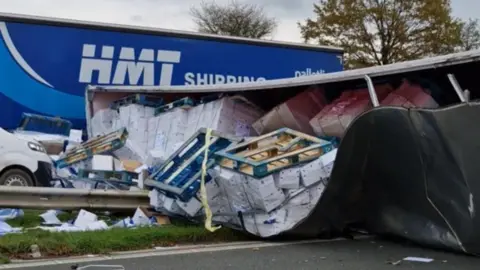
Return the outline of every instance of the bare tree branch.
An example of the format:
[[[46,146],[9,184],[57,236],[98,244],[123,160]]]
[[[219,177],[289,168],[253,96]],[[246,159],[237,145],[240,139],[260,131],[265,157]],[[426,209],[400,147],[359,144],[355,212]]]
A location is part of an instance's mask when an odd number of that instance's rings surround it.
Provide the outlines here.
[[[199,7],[193,7],[190,12],[193,19],[197,26],[199,32],[214,34],[252,38],[256,38],[258,39],[267,37],[273,33],[277,26],[277,21],[273,18],[268,17],[265,13],[262,7],[256,5],[246,4],[242,4],[232,0],[228,5],[222,6],[214,2],[208,2],[202,1]]]
[[[462,45],[460,46],[460,50],[465,51],[476,49],[480,48],[480,28],[478,19],[469,19],[468,21],[463,24],[461,36],[462,40]]]

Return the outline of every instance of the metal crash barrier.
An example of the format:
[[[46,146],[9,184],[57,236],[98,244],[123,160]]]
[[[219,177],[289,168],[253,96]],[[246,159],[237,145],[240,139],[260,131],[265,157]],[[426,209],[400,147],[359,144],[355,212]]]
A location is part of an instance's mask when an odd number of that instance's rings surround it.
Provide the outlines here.
[[[149,207],[149,200],[148,193],[144,191],[99,190],[77,189],[52,188],[36,187],[26,187],[0,186],[0,207],[7,208],[49,209],[73,210],[82,209],[93,209],[124,210],[135,209],[139,207]]]

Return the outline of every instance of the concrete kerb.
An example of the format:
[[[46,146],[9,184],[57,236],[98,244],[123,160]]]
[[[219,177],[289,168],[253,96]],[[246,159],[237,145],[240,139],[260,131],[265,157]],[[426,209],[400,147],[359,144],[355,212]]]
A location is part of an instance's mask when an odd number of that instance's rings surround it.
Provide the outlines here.
[[[34,267],[53,265],[87,263],[114,260],[148,257],[175,255],[194,253],[224,251],[254,248],[263,248],[280,246],[306,244],[323,243],[342,241],[349,240],[342,238],[336,238],[338,239],[318,240],[292,241],[288,242],[274,242],[254,241],[230,243],[212,244],[208,245],[204,244],[198,245],[189,245],[163,248],[159,247],[152,249],[128,252],[115,252],[108,255],[91,255],[62,258],[31,260],[12,260],[12,264],[0,265],[0,269],[12,269]],[[371,236],[360,236],[355,239],[366,239],[371,238]]]

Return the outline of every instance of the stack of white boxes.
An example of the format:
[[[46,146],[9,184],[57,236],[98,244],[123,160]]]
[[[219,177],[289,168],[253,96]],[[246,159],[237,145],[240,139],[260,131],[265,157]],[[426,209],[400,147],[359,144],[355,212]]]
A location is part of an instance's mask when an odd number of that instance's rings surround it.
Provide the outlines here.
[[[131,104],[126,106],[121,106],[119,109],[118,117],[113,120],[112,131],[122,128],[126,128],[129,134],[124,147],[114,152],[120,159],[136,160],[143,163],[147,158],[148,140],[148,121],[154,114],[154,110],[153,108],[135,104]]]
[[[129,136],[124,150],[115,152],[121,159],[137,159],[142,162],[157,163],[166,159],[201,128],[209,128],[227,134],[241,136],[249,136],[256,135],[250,126],[264,113],[238,97],[226,97],[221,99],[202,104],[189,109],[176,108],[154,117],[154,109],[140,105],[134,104],[120,107],[118,112],[108,109],[97,112],[92,119],[91,123],[95,135],[114,131],[124,127],[128,130]]]
[[[260,110],[247,103],[243,100],[236,97],[227,97],[204,104],[199,105],[189,110],[188,122],[185,141],[199,129],[203,127],[208,128],[227,134],[239,136],[249,136],[256,135],[256,133],[251,127],[254,122],[263,115],[263,111]]]
[[[311,162],[281,171],[261,179],[257,179],[219,167],[209,170],[209,174],[214,178],[206,186],[208,203],[213,215],[213,222],[228,223],[241,227],[241,223],[236,215],[239,211],[244,213],[243,219],[246,230],[251,233],[263,237],[268,237],[277,235],[294,227],[304,220],[311,212],[319,201],[324,191],[333,166],[337,150],[334,150]],[[170,198],[156,191],[151,191],[150,196],[152,206],[157,209],[165,209],[170,212],[192,217],[202,213],[200,201],[195,198],[186,203]],[[201,195],[199,191],[196,196],[200,199]]]
[[[154,117],[150,118],[148,122],[147,134],[148,140],[147,154],[153,157],[162,160],[166,160],[184,141],[186,128],[189,114],[187,110],[180,108],[177,108]]]
[[[119,116],[117,111],[109,109],[104,109],[95,113],[95,114],[92,118],[90,123],[93,136],[96,136],[105,134],[109,133],[113,131],[113,123]]]

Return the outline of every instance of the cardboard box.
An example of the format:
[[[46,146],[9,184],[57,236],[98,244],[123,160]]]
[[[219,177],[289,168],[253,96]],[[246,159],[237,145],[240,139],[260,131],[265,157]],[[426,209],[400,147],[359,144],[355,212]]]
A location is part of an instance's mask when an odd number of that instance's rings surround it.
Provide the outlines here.
[[[303,92],[276,107],[259,119],[252,125],[258,134],[265,134],[276,130],[280,128],[286,127],[305,133],[312,135],[314,134],[313,130],[309,122],[314,116],[322,110],[327,103],[322,90],[317,88],[313,88]]]
[[[136,169],[141,166],[144,165],[140,162],[135,160],[121,160],[121,164],[123,168],[124,171],[132,172],[136,172]]]
[[[285,200],[285,195],[282,190],[275,185],[274,177],[271,175],[261,179],[257,179],[249,177],[247,179],[244,183],[244,191],[250,203],[257,209],[261,209],[268,213],[276,208],[282,204]]]
[[[298,167],[293,167],[295,168],[290,168],[282,170],[278,173],[274,174],[274,178],[275,180],[276,186],[282,189],[299,189],[300,187],[300,168]]]
[[[92,169],[95,170],[113,171],[114,169],[114,159],[112,156],[104,155],[94,155],[92,159]]]

